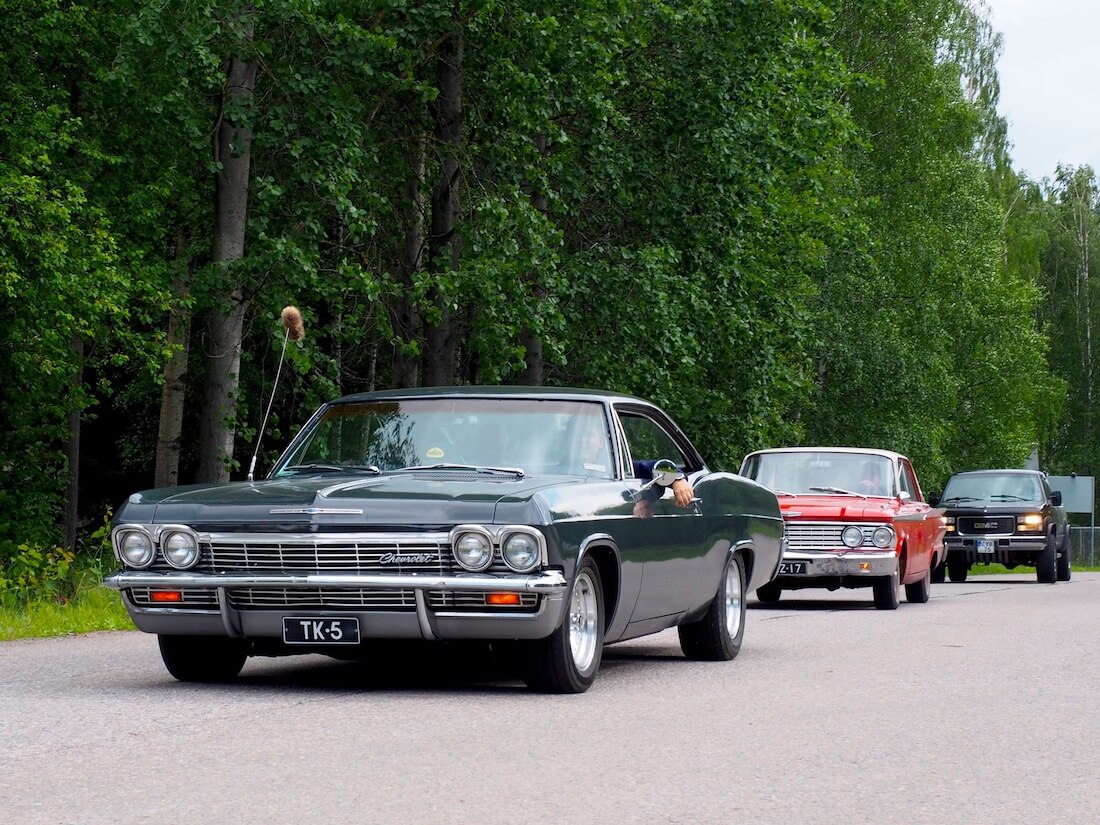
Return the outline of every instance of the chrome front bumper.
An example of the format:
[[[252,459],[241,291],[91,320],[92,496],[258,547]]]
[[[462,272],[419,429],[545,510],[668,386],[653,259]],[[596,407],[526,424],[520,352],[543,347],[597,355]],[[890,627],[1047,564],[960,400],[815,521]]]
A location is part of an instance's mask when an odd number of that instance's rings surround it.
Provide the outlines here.
[[[171,634],[226,635],[232,637],[282,637],[283,617],[359,617],[363,638],[485,639],[533,639],[547,637],[564,620],[568,582],[560,571],[550,570],[530,575],[503,576],[410,574],[241,574],[157,573],[133,570],[116,572],[102,581],[105,587],[123,592],[124,604],[139,631]],[[271,608],[239,610],[230,604],[229,594],[234,588],[253,588],[414,590],[415,611],[357,609],[331,610],[288,606]],[[538,609],[530,613],[502,613],[431,609],[427,597],[430,591],[535,593],[540,596]],[[133,588],[151,588],[159,590],[211,590],[217,593],[218,609],[200,609],[192,607],[149,607],[135,604],[126,592]]]
[[[948,559],[963,560],[973,563],[988,563],[1011,562],[1013,556],[1033,557],[1045,550],[1047,542],[1045,534],[1037,536],[986,536],[946,537],[944,543]],[[993,542],[992,552],[978,552],[977,548],[979,539],[987,539]]]
[[[783,555],[781,566],[791,563],[805,563],[805,572],[799,573],[780,572],[778,580],[804,581],[810,579],[823,577],[860,578],[874,578],[894,575],[898,569],[898,556],[893,550],[880,552],[866,552],[792,551],[788,550]]]

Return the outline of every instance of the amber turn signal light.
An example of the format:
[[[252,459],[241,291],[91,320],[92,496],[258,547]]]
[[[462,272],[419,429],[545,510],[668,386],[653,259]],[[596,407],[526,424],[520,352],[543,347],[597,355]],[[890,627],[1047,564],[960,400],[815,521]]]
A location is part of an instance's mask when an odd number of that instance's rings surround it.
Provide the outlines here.
[[[861,572],[866,572],[870,571],[871,567],[870,563],[866,562],[859,562],[859,568]]]
[[[166,603],[177,603],[182,602],[182,593],[179,591],[172,590],[168,591],[152,591],[150,594],[150,600],[153,602]]]
[[[513,593],[489,593],[486,597],[487,604],[500,606],[505,605],[520,605],[521,603],[519,594]]]

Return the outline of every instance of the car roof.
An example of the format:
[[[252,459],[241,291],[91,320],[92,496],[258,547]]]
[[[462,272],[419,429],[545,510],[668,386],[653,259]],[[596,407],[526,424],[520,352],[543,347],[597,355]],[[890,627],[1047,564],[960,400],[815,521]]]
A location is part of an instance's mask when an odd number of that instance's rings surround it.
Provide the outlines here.
[[[1037,475],[1045,477],[1045,472],[1038,470],[1014,468],[1006,468],[1002,469],[990,469],[963,471],[952,474],[952,477],[958,476],[977,475]]]
[[[628,402],[654,406],[651,402],[638,397],[616,392],[583,388],[506,385],[494,386],[472,385],[426,387],[382,390],[351,394],[335,399],[332,403],[363,401],[441,397],[490,398],[533,398],[606,402]]]
[[[798,447],[787,447],[763,449],[748,454],[745,458],[761,454],[810,452],[833,453],[850,453],[884,457],[894,461],[901,459],[909,460],[903,455],[892,451],[872,448],[852,447],[829,447],[802,446]]]

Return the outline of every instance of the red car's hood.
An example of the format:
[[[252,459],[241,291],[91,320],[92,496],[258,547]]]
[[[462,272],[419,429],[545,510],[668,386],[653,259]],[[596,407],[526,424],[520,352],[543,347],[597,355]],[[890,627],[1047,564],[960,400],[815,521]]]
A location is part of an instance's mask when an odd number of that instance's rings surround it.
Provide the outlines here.
[[[867,498],[833,495],[780,495],[778,499],[783,517],[789,520],[843,520],[891,521],[896,514],[899,506],[898,500],[878,497]]]

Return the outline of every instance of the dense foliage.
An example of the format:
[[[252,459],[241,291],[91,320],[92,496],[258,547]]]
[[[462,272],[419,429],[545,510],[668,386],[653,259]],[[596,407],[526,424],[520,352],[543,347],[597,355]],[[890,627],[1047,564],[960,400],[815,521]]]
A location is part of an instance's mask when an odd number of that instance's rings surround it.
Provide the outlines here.
[[[996,106],[996,38],[981,7],[962,0],[667,0],[309,0],[132,0],[109,4],[0,0],[8,31],[0,129],[0,302],[7,321],[0,333],[0,557],[25,560],[44,547],[70,544],[76,516],[93,525],[128,491],[164,479],[241,478],[255,447],[284,337],[278,311],[294,302],[305,315],[306,337],[291,345],[262,446],[260,472],[316,404],[337,393],[431,382],[587,385],[642,394],[668,407],[716,466],[732,468],[747,449],[793,443],[852,444],[899,449],[913,458],[928,488],[956,469],[1021,464],[1036,444],[1052,468],[1090,472],[1095,462],[1092,249],[1100,210],[1093,171],[1066,169],[1041,185],[1014,174]]]

